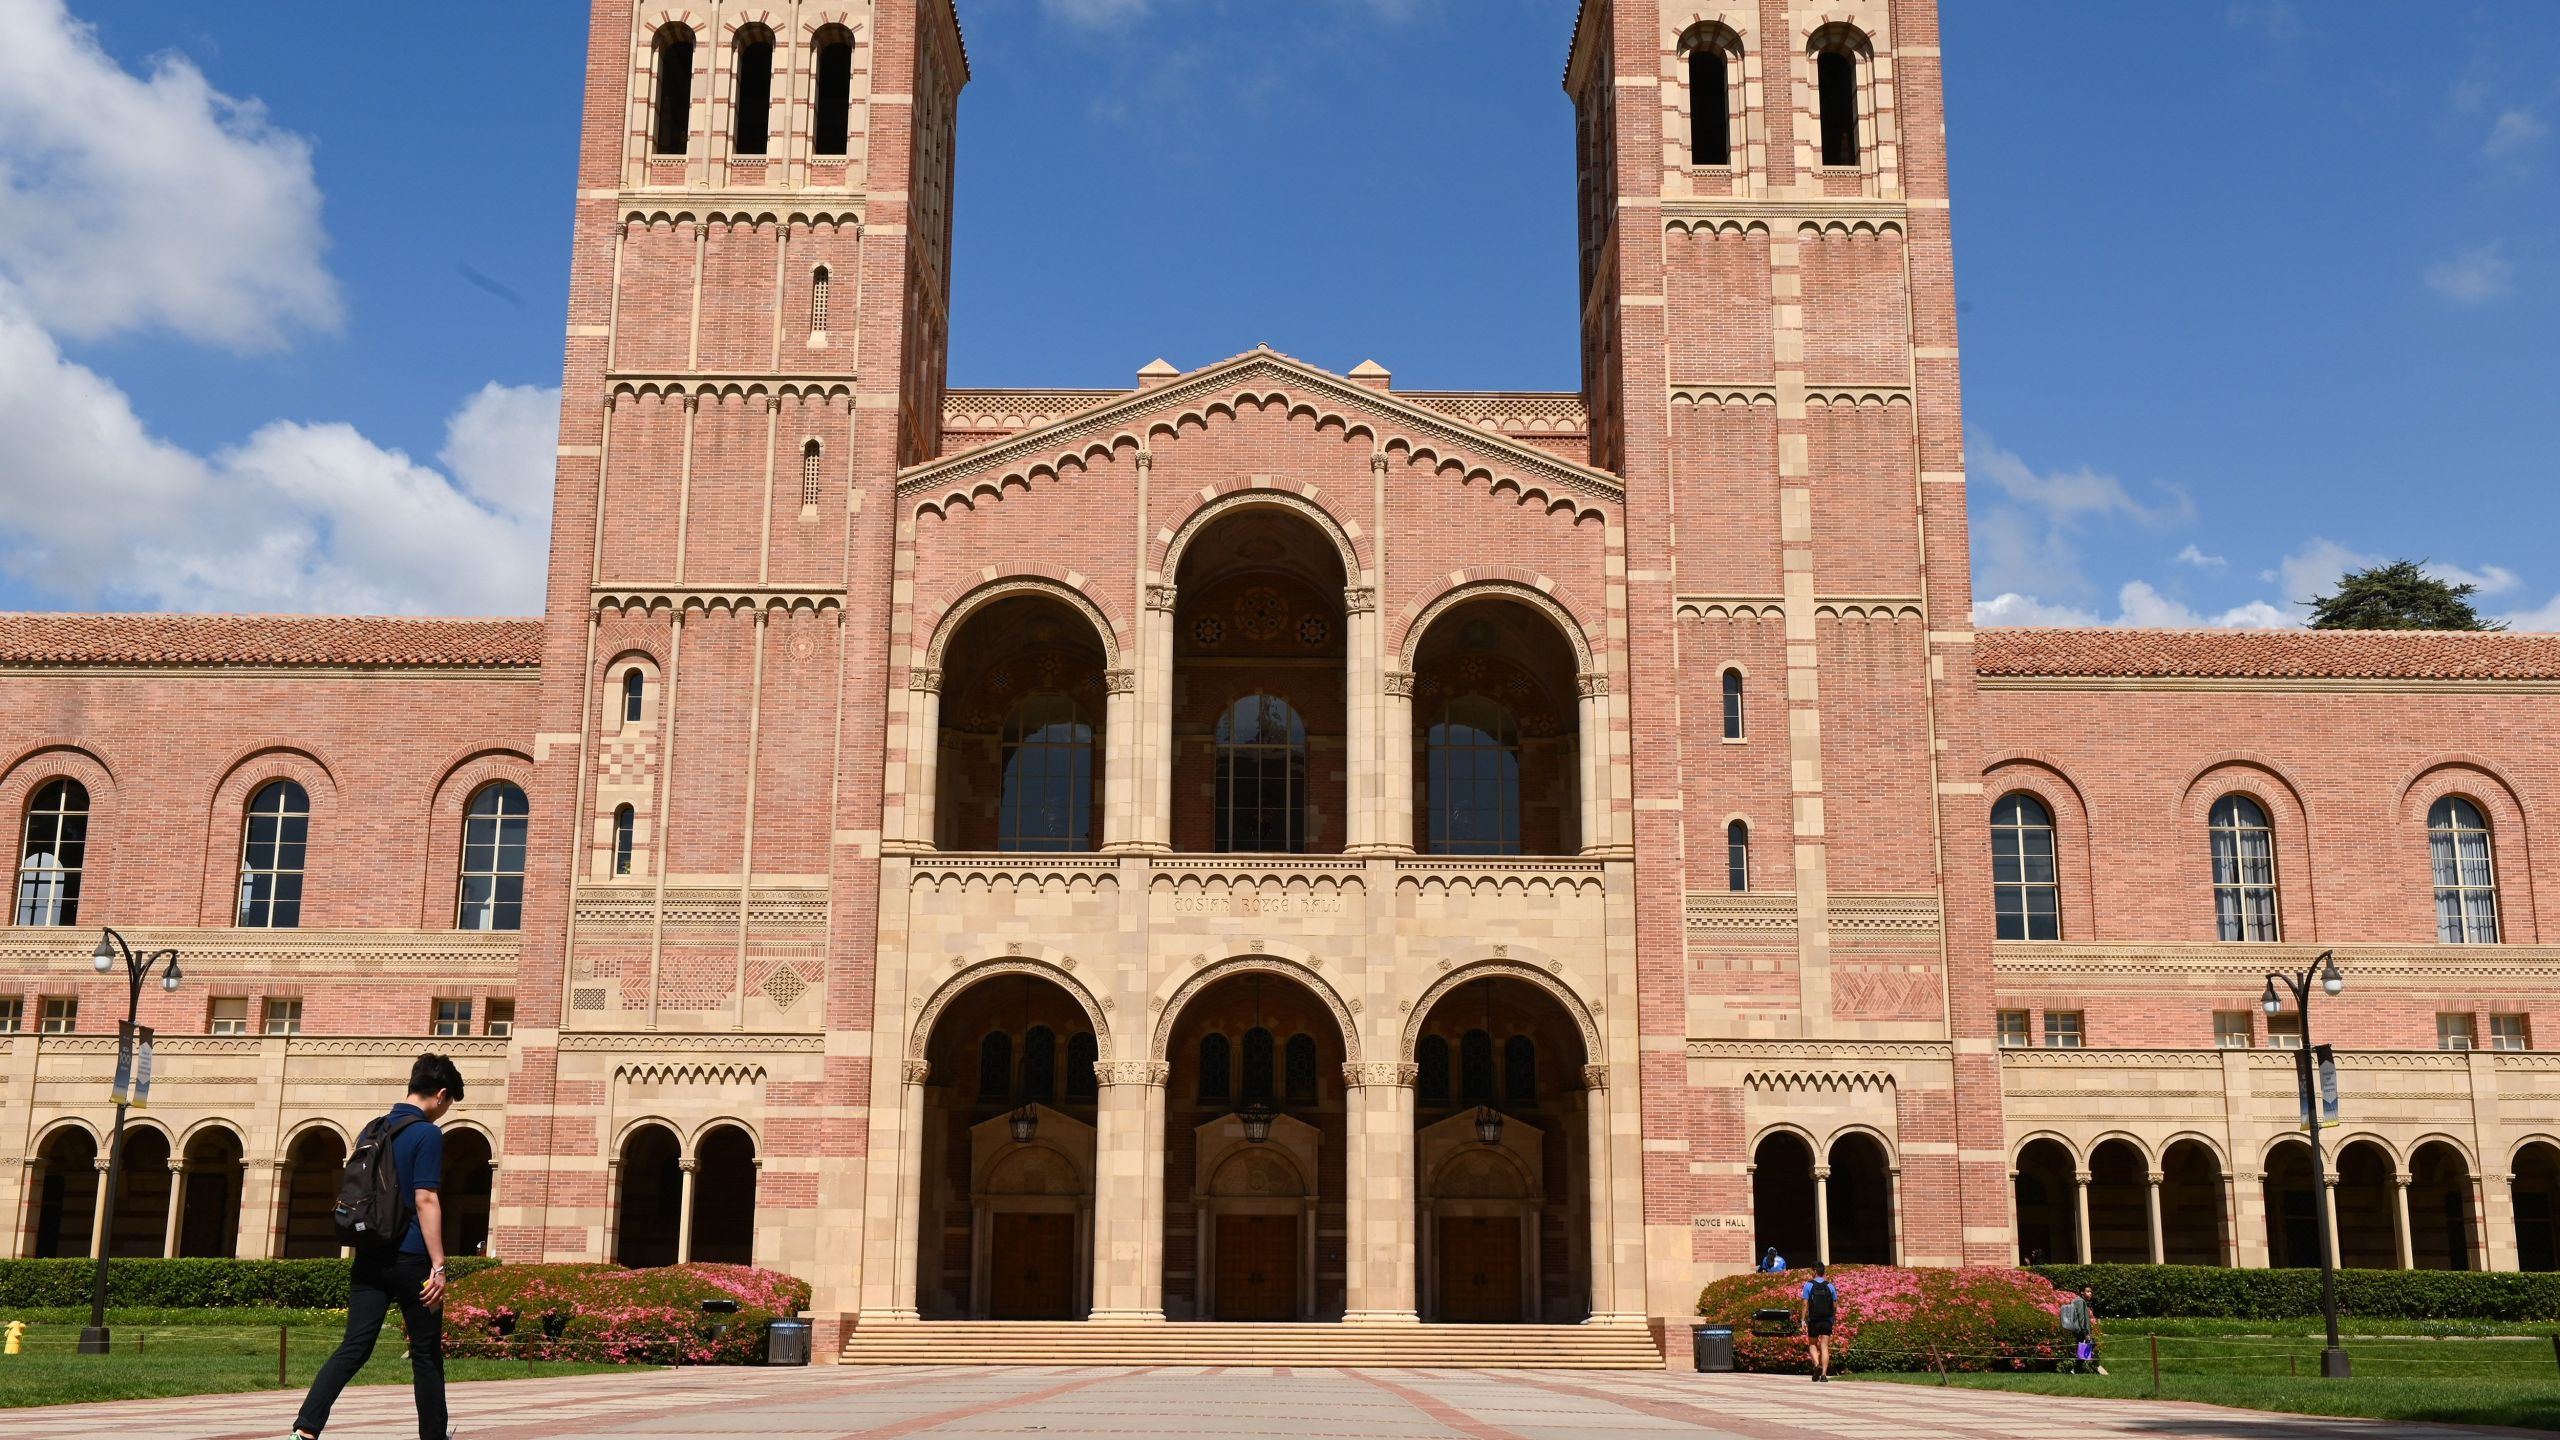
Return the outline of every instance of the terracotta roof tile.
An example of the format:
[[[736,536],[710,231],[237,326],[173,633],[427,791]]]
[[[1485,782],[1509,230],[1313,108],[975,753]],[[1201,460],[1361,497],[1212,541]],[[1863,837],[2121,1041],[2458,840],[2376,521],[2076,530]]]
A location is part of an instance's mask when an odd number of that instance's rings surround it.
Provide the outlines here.
[[[2123,628],[1987,628],[1976,632],[1976,672],[1988,676],[2328,679],[2523,680],[2560,679],[2560,633],[2264,630],[2154,630]]]
[[[539,665],[543,626],[539,619],[458,619],[358,616],[0,613],[0,663],[63,665],[159,665],[348,666],[516,668]]]

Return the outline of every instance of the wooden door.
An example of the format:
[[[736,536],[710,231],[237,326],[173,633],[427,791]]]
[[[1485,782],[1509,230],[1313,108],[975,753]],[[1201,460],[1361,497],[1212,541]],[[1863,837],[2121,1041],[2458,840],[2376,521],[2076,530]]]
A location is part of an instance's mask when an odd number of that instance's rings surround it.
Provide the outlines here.
[[[1054,1320],[1075,1318],[1075,1215],[1059,1213],[998,1213],[992,1217],[990,1306],[991,1318],[1002,1320]]]
[[[1290,1215],[1222,1215],[1217,1218],[1215,1311],[1217,1319],[1241,1321],[1284,1321],[1298,1319],[1298,1220]]]
[[[1439,1287],[1439,1318],[1454,1323],[1517,1323],[1523,1320],[1521,1294],[1521,1228],[1515,1217],[1444,1217],[1436,1223],[1440,1240]]]

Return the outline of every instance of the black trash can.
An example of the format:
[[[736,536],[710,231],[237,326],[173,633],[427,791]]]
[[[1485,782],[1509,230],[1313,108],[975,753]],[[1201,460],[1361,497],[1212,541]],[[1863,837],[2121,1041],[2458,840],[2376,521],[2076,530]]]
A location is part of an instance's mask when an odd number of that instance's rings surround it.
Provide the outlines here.
[[[809,1321],[797,1319],[785,1319],[769,1322],[766,1364],[805,1366],[811,1362],[811,1325]]]
[[[1733,1331],[1728,1327],[1699,1326],[1693,1330],[1693,1363],[1697,1373],[1728,1373],[1734,1371]]]

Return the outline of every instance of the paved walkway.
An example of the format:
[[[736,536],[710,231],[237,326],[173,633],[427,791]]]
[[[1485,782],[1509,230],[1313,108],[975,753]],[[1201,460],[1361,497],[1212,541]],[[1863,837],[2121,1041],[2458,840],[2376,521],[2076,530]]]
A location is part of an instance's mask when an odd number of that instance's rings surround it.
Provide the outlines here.
[[[1084,1437],[1215,1437],[1219,1440],[1667,1440],[1673,1436],[1745,1440],[2086,1440],[2090,1437],[2200,1437],[2204,1440],[2478,1440],[2478,1429],[2269,1415],[2171,1403],[2064,1399],[1929,1387],[1848,1383],[1816,1388],[1799,1378],[1566,1372],[1197,1368],[1152,1369],[827,1367],[807,1370],[693,1370],[457,1385],[452,1398],[456,1433],[465,1440],[551,1440],[562,1437],[728,1440],[741,1435],[838,1440],[1054,1435]],[[0,1411],[0,1429],[15,1440],[110,1436],[130,1440],[273,1440],[287,1433],[296,1396],[270,1393]],[[406,1440],[417,1432],[406,1388],[370,1387],[348,1391],[328,1432],[329,1440]]]

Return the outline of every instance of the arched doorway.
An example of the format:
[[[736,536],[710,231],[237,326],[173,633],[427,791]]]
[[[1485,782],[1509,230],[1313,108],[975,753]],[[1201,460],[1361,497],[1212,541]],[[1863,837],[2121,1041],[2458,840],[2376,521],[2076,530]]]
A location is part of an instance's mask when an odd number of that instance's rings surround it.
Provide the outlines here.
[[[1589,1059],[1578,1022],[1554,993],[1514,976],[1486,975],[1451,986],[1436,1000],[1417,1028],[1415,1102],[1420,1312],[1424,1321],[1574,1323],[1591,1313],[1589,1100],[1581,1077]]]
[[[2344,1145],[2337,1157],[2336,1215],[2339,1265],[2349,1268],[2395,1268],[2400,1264],[2393,1161],[2380,1144],[2361,1139]]]
[[[1210,523],[1183,549],[1176,578],[1171,844],[1181,852],[1340,854],[1346,839],[1346,577],[1339,550],[1311,521],[1275,505],[1240,506]]]
[[[321,1258],[338,1256],[343,1248],[335,1230],[334,1211],[346,1158],[346,1146],[334,1130],[317,1124],[295,1137],[288,1149],[278,1253],[282,1258]]]
[[[2441,1140],[2422,1143],[2411,1155],[2408,1197],[2411,1263],[2413,1268],[2463,1270],[2477,1268],[2476,1247],[2479,1229],[2474,1212],[2472,1182],[2467,1160],[2455,1146]]]
[[[459,1126],[446,1129],[439,1197],[443,1215],[444,1245],[447,1256],[483,1255],[488,1241],[494,1177],[493,1157],[487,1136],[474,1128]]]
[[[2511,1195],[2517,1235],[2519,1269],[2528,1272],[2560,1271],[2560,1236],[2555,1236],[2555,1212],[2560,1206],[2560,1147],[2544,1141],[2523,1145],[2512,1161]]]
[[[2308,1144],[2300,1141],[2284,1141],[2269,1150],[2262,1182],[2264,1196],[2270,1266],[2277,1268],[2315,1268],[2322,1263],[2319,1246],[2317,1194]]]
[[[1088,1012],[1064,986],[1037,973],[995,972],[968,986],[939,1010],[927,1039],[916,1305],[925,1318],[1071,1319],[1089,1312],[1092,1292],[1092,1220],[1097,1112],[1096,1039]]]
[[[1090,618],[1050,595],[1035,592],[1006,596],[972,610],[943,647],[934,834],[938,848],[957,851],[1076,852],[1098,850],[1102,843],[1106,652]]]
[[[114,1212],[110,1225],[109,1255],[113,1258],[156,1258],[165,1254],[173,1177],[169,1136],[157,1128],[128,1126],[124,1134],[113,1197]]]
[[[636,1127],[624,1139],[617,1168],[614,1263],[627,1267],[644,1268],[676,1264],[684,1179],[680,1141],[672,1129],[652,1122]]]
[[[2070,1151],[2058,1140],[2040,1137],[2023,1146],[2018,1154],[2013,1184],[2020,1263],[2078,1263],[2080,1259],[2076,1162]]]
[[[2099,1142],[2090,1155],[2089,1218],[2090,1258],[2096,1263],[2146,1263],[2151,1260],[2148,1163],[2141,1150],[2126,1139],[2114,1138]]]
[[[2170,1144],[2162,1160],[2161,1211],[2165,1261],[2172,1264],[2215,1265],[2229,1264],[2224,1211],[2225,1180],[2217,1156],[2202,1142],[2186,1138]]]
[[[1187,998],[1169,1030],[1164,1223],[1164,1301],[1169,1319],[1335,1319],[1346,1310],[1344,1037],[1329,1005],[1291,975],[1246,965],[1232,968]],[[1268,1122],[1267,1138],[1256,1141],[1247,1121]]]
[[[1773,1247],[1793,1269],[1819,1261],[1813,1148],[1792,1131],[1773,1131],[1764,1137],[1753,1151],[1752,1190],[1755,1263]]]
[[[229,1258],[236,1255],[244,1150],[239,1134],[219,1124],[198,1131],[186,1143],[180,1176],[178,1254],[187,1257]]]
[[[1458,855],[1562,855],[1576,853],[1583,844],[1576,652],[1548,616],[1517,600],[1490,596],[1455,605],[1435,618],[1414,651],[1412,762],[1413,845],[1419,853]]]
[[[735,1125],[716,1125],[696,1138],[692,1229],[686,1257],[693,1262],[745,1265],[753,1264],[758,1168],[754,1139],[742,1128]]]
[[[29,1254],[37,1258],[72,1258],[90,1255],[98,1183],[102,1177],[97,1167],[98,1147],[95,1138],[78,1125],[64,1125],[52,1132],[38,1149],[39,1163],[34,1178]]]
[[[1895,1196],[1891,1165],[1885,1149],[1873,1135],[1851,1131],[1836,1138],[1831,1145],[1826,1190],[1829,1262],[1836,1264],[1895,1264]]]

